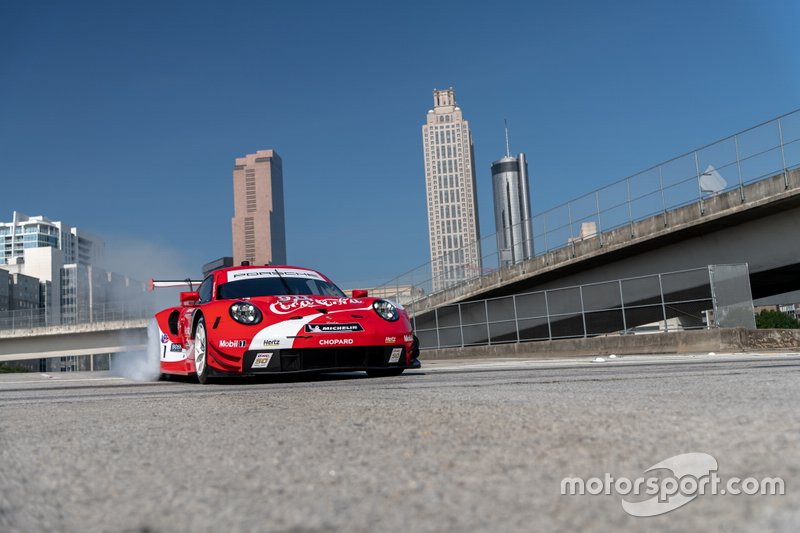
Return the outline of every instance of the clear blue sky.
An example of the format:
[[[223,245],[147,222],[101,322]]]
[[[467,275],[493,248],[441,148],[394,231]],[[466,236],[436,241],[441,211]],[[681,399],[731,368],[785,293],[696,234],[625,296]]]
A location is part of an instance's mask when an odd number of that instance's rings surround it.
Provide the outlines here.
[[[321,269],[342,286],[373,285],[428,261],[421,128],[435,88],[453,87],[474,135],[482,235],[494,233],[489,163],[504,154],[503,119],[509,120],[512,151],[528,153],[535,212],[742,129],[800,107],[800,51],[797,38],[800,4],[795,1],[751,1],[377,2],[30,1],[0,0],[0,220],[10,220],[13,210],[44,215],[104,236],[113,264],[142,262],[130,271],[139,277],[198,274],[201,263],[231,253],[232,177],[233,158],[261,149],[276,149],[283,159],[289,263]]]

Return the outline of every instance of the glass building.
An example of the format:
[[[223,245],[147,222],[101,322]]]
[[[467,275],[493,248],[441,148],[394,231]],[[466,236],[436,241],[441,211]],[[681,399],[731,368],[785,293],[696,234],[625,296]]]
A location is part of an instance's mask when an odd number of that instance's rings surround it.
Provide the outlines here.
[[[534,252],[527,164],[524,153],[520,153],[518,157],[507,156],[492,163],[491,170],[492,175],[497,244],[500,267],[511,265],[533,257]]]
[[[11,222],[0,222],[0,265],[15,265],[19,258],[23,257],[24,250],[33,248],[52,247],[62,251],[64,263],[73,263],[87,265],[98,262],[102,258],[104,251],[104,242],[98,238],[58,221],[52,221],[43,216],[37,216],[31,217],[15,211]]]

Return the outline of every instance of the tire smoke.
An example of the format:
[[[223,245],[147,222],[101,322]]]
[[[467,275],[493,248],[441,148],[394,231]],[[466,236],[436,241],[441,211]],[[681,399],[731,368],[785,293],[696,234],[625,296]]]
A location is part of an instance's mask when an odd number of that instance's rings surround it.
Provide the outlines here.
[[[136,381],[158,381],[160,375],[159,330],[155,319],[151,319],[148,324],[147,333],[147,345],[145,350],[132,351],[116,354],[111,361],[110,370],[112,374]],[[135,345],[138,341],[131,339],[130,345]]]

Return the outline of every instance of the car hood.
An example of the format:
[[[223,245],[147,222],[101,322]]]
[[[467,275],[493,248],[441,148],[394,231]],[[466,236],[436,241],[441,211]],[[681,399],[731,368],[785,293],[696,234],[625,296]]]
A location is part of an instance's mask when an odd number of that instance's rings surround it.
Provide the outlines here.
[[[312,314],[347,311],[366,311],[370,309],[376,298],[358,298],[298,295],[281,295],[277,296],[254,297],[247,299],[265,311],[274,315],[299,316]]]

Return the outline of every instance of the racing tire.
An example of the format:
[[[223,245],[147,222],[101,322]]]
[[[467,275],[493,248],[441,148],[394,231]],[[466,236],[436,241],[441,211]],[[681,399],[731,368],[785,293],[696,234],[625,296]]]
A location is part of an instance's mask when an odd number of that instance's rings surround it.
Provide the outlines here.
[[[195,332],[194,353],[194,357],[197,379],[200,384],[206,384],[210,382],[208,360],[208,338],[204,318],[200,316]]]
[[[398,376],[404,372],[405,368],[388,368],[386,369],[374,369],[366,370],[367,375],[370,377],[387,377]]]

